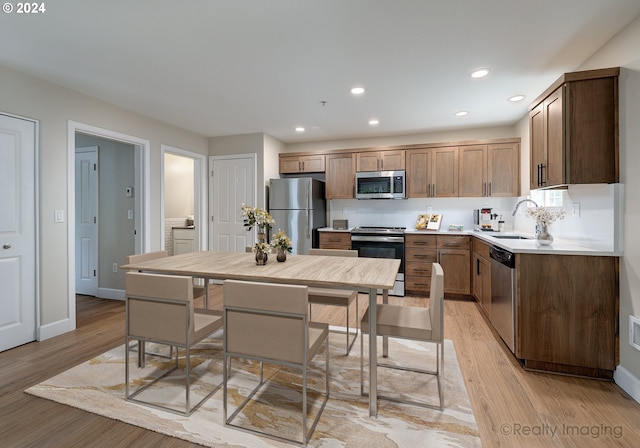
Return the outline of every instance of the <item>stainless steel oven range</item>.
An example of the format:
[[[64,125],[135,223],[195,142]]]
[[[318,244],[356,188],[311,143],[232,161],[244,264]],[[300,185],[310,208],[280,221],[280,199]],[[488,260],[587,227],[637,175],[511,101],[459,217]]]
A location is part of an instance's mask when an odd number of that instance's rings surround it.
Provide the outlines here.
[[[351,230],[351,246],[353,250],[357,250],[360,257],[399,259],[401,262],[400,267],[393,290],[388,291],[390,295],[400,296],[404,296],[404,235],[405,227],[357,227]]]

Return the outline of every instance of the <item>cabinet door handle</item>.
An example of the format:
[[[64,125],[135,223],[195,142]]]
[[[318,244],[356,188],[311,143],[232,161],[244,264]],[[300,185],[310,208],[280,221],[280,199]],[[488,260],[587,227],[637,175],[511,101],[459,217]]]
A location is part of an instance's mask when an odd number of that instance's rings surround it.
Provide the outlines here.
[[[304,173],[305,167],[305,162],[303,161],[301,162],[302,166],[302,170]]]
[[[541,174],[541,186],[542,186],[546,185],[545,174],[544,175],[545,165],[543,164],[541,164],[540,172]]]
[[[486,193],[487,190],[486,189],[486,182],[484,182],[483,185],[483,191],[482,195],[484,196],[488,195]]]
[[[488,187],[488,192],[487,196],[491,196],[492,194],[492,184],[493,183],[489,182]]]
[[[538,186],[543,185],[541,184],[542,180],[542,165],[540,162],[538,165]]]
[[[413,257],[416,258],[422,259],[426,259],[430,257],[429,255],[421,254],[413,254]]]
[[[461,243],[448,241],[443,243],[444,246],[452,247],[456,247],[460,245],[460,244]]]
[[[481,275],[480,270],[480,260],[478,259],[476,259],[477,271],[477,276],[480,276]]]
[[[3,244],[3,249],[7,250],[11,248],[12,247],[11,244]]]

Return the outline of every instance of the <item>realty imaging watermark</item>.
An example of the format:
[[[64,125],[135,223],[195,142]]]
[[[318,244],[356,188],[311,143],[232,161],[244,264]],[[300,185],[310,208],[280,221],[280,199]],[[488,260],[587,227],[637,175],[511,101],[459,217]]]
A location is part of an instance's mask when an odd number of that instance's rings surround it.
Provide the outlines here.
[[[544,424],[536,425],[525,425],[518,423],[505,423],[500,426],[500,433],[507,436],[545,436],[549,437],[560,436],[584,436],[593,438],[612,437],[617,439],[622,437],[623,431],[622,426],[598,425],[567,425],[569,424],[555,425]]]

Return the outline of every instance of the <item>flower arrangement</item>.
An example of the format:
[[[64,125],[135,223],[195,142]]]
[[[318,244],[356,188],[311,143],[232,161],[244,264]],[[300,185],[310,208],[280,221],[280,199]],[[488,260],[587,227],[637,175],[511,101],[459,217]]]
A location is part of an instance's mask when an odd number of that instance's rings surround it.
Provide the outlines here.
[[[265,210],[260,208],[248,206],[242,203],[241,210],[245,227],[248,232],[256,225],[259,229],[271,229],[272,224],[275,224],[275,221],[271,215]]]
[[[542,226],[547,226],[554,222],[555,220],[559,219],[563,219],[565,215],[565,211],[563,210],[552,211],[544,207],[538,207],[534,208],[528,208],[526,211],[526,215],[536,220],[537,223]]]
[[[262,242],[257,242],[254,246],[254,252],[258,253],[259,252],[264,254],[268,254],[269,253],[271,248],[269,244],[270,243]]]
[[[271,246],[277,249],[280,249],[287,252],[292,252],[291,240],[285,233],[283,230],[279,229],[277,233],[273,237],[271,241]]]

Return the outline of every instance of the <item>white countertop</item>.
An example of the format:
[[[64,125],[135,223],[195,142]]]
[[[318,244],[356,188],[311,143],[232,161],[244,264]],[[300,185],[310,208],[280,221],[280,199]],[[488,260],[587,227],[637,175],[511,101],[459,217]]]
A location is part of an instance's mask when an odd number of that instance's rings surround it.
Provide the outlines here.
[[[461,231],[430,231],[411,229],[406,229],[404,234],[465,235],[474,236],[488,243],[515,253],[542,254],[569,255],[596,256],[616,256],[618,257],[623,255],[622,251],[607,250],[603,250],[585,245],[577,242],[556,238],[551,246],[538,246],[534,236],[516,233],[506,232]],[[531,239],[502,239],[496,238],[492,235],[517,235],[526,236]],[[320,228],[319,231],[330,232],[346,232],[352,229],[343,230],[337,230],[330,227]]]

